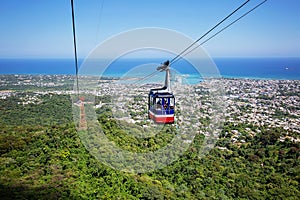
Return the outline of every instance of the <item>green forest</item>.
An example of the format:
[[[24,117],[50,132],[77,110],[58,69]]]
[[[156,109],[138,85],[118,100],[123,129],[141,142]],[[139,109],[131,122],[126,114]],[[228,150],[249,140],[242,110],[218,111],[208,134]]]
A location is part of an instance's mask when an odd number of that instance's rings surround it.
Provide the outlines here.
[[[286,137],[283,141],[279,138],[286,136],[286,131],[282,128],[257,127],[250,124],[239,124],[225,123],[216,146],[206,156],[199,158],[198,152],[203,140],[203,135],[197,135],[188,149],[179,159],[164,168],[146,173],[133,174],[115,170],[101,163],[88,152],[79,137],[72,116],[72,103],[69,95],[47,94],[35,94],[31,92],[19,92],[0,101],[0,199],[296,199],[300,199],[299,183],[300,179],[300,163],[299,142],[295,142]],[[148,143],[146,151],[156,150],[166,145],[174,135],[172,125],[166,125],[161,134],[142,140],[138,140],[120,130],[115,120],[110,117],[110,109],[97,109],[98,119],[107,136],[122,148],[138,152],[145,151],[144,142]],[[244,142],[238,145],[231,142],[231,130],[238,130],[242,135]],[[257,135],[251,135],[248,130],[256,131]],[[297,136],[296,132],[291,134]]]

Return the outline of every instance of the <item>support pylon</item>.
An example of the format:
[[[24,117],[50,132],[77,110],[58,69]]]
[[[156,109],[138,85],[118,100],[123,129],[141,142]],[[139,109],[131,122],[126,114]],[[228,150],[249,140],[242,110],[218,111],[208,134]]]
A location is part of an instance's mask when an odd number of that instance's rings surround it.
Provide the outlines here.
[[[87,124],[85,112],[84,102],[84,98],[82,97],[78,98],[80,99],[80,117],[79,126],[79,130],[87,130]]]

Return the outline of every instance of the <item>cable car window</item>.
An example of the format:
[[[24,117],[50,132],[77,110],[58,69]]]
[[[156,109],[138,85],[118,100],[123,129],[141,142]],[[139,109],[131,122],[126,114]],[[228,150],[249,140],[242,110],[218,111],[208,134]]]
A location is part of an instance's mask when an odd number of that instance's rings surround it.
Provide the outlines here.
[[[170,98],[169,100],[170,100],[169,106],[170,104],[170,109],[174,109],[174,103],[175,105],[174,101],[174,98]]]

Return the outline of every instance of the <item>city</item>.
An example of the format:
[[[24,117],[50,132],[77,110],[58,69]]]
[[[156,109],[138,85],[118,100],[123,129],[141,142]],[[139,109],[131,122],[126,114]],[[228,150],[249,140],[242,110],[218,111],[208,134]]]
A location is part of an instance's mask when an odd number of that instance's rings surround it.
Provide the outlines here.
[[[286,132],[286,137],[296,142],[300,141],[300,80],[266,80],[244,79],[211,79],[192,85],[182,84],[179,82],[174,82],[173,89],[176,99],[176,124],[182,127],[182,131],[188,131],[188,126],[205,135],[209,135],[203,123],[203,119],[209,119],[214,132],[220,132],[221,125],[226,122],[236,124],[242,123],[254,125],[259,127],[264,126],[271,128],[282,127]],[[123,82],[115,78],[105,78],[98,80],[98,77],[83,77],[82,80],[88,81],[91,85],[96,84],[96,90],[80,90],[79,93],[93,95],[96,97],[106,96],[110,96],[109,101],[86,102],[94,105],[96,109],[100,108],[104,105],[111,105],[114,116],[117,120],[124,120],[129,123],[139,124],[144,127],[151,126],[152,122],[148,119],[147,108],[148,92],[150,88],[157,87],[157,84],[131,85]],[[37,76],[31,75],[1,75],[0,87],[3,88],[0,92],[0,98],[4,99],[17,93],[31,92],[27,98],[19,99],[21,104],[39,103],[39,95],[51,94],[68,95],[73,95],[78,92],[73,89],[74,77],[69,75],[41,75]],[[234,136],[232,141],[235,142],[239,134],[236,130],[232,130]],[[255,135],[255,132],[249,130],[249,134]],[[289,133],[295,133],[290,137]],[[213,118],[218,122],[213,122]]]

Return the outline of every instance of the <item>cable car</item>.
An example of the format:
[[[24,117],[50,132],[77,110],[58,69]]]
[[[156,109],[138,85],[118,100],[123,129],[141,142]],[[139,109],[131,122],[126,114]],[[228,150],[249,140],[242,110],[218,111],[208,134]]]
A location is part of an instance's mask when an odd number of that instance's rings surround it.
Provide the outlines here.
[[[175,105],[175,99],[174,95],[171,90],[170,85],[170,74],[169,61],[167,61],[157,68],[158,71],[164,71],[166,72],[165,83],[164,87],[155,89],[151,89],[148,96],[148,117],[154,121],[154,122],[162,124],[169,124],[174,123]]]

